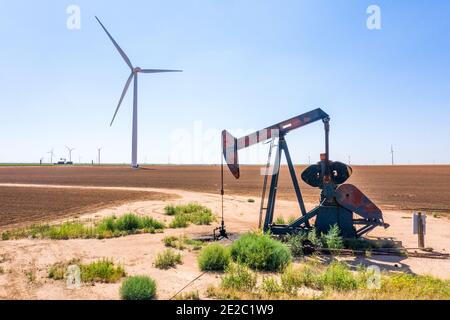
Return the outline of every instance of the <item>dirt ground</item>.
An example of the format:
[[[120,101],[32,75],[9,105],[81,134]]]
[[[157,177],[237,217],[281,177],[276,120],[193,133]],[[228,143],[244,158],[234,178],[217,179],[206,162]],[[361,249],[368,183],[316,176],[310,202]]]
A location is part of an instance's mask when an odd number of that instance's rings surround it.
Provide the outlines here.
[[[218,194],[220,187],[220,166],[156,166],[146,167],[136,170],[126,167],[113,166],[87,167],[0,167],[0,183],[75,185],[84,186],[164,188],[203,192]],[[437,165],[435,166],[353,166],[353,175],[347,182],[354,184],[383,209],[420,210],[450,214],[450,165]],[[243,166],[240,180],[235,180],[225,167],[225,175],[226,192],[229,194],[249,196],[259,198],[261,193],[262,179],[259,166]],[[294,200],[295,196],[292,190],[290,178],[286,167],[282,167],[278,194],[281,199]],[[306,202],[317,202],[319,190],[308,186],[300,181],[303,195]],[[297,166],[298,177],[305,167]]]
[[[156,255],[164,249],[162,239],[168,235],[186,235],[190,237],[211,234],[213,227],[217,225],[218,221],[212,226],[190,226],[185,229],[167,229],[161,234],[142,234],[113,239],[65,240],[60,241],[27,239],[14,241],[0,241],[0,299],[118,299],[120,283],[108,284],[84,285],[78,289],[68,289],[63,281],[55,281],[47,278],[47,270],[52,264],[77,258],[86,263],[102,258],[111,258],[117,263],[122,264],[129,275],[147,275],[156,279],[158,287],[158,299],[168,299],[201,274],[196,262],[196,251],[182,251],[184,263],[175,269],[159,270],[152,265]],[[194,201],[201,203],[213,209],[217,215],[220,211],[220,195],[171,189],[135,188],[121,188],[123,191],[140,191],[161,192],[180,196],[175,200],[155,200],[131,202],[81,215],[78,219],[95,219],[114,214],[119,216],[124,213],[131,212],[154,217],[167,222],[173,218],[163,215],[163,208],[168,203],[179,204]],[[446,260],[382,256],[374,256],[370,258],[347,258],[351,264],[363,263],[367,265],[375,264],[386,270],[398,270],[421,274],[429,274],[448,279],[450,278],[450,260]],[[226,195],[225,200],[226,227],[234,239],[242,233],[257,227],[259,204],[247,202],[248,196]],[[378,228],[367,235],[372,238],[394,238],[402,242],[404,247],[411,248],[416,247],[417,240],[411,233],[411,212],[395,210],[384,210],[385,221],[391,226],[387,229]],[[440,252],[450,252],[450,220],[446,218],[436,218],[430,215],[427,220],[427,230],[426,245]],[[198,290],[202,298],[207,286],[220,283],[220,275],[207,272],[185,289],[186,292]],[[277,213],[287,218],[295,213],[296,204],[291,201],[283,200],[278,202]],[[62,190],[67,191],[79,188],[67,186]],[[101,188],[101,190],[118,190],[114,188]],[[315,205],[308,202],[307,207],[311,208]],[[51,188],[62,189],[58,185]],[[91,192],[92,188],[82,188]]]
[[[32,187],[34,188],[12,186],[0,187],[0,230],[8,228],[15,228],[26,224],[41,223],[60,219],[125,203],[132,201],[147,200],[170,199],[170,195],[162,193],[152,192],[121,190],[83,189],[70,189],[50,188],[44,187],[40,188]]]

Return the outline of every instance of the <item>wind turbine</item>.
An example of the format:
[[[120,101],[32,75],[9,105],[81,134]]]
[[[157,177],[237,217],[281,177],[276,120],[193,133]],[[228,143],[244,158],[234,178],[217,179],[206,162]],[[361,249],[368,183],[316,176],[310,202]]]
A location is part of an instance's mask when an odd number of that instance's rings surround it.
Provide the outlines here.
[[[138,168],[137,159],[137,144],[138,116],[138,73],[153,73],[176,72],[182,72],[182,70],[149,69],[142,69],[139,67],[133,67],[132,63],[128,57],[113,38],[97,17],[95,17],[111,41],[130,69],[131,73],[129,77],[126,82],[117,107],[111,122],[110,125],[111,127],[119,109],[128,89],[132,79],[134,80],[133,108],[132,135],[132,168]]]
[[[53,148],[48,152],[46,152],[50,154],[50,162],[52,165],[53,161],[54,149]]]
[[[391,164],[394,165],[394,149],[392,144],[391,147]]]
[[[103,148],[104,147],[99,147],[98,149],[97,147],[98,155],[98,163],[100,166],[101,160],[101,151]]]
[[[72,151],[76,149],[74,148],[70,148],[67,146],[65,147],[67,148],[69,155],[69,162],[72,162],[71,158],[72,154]]]

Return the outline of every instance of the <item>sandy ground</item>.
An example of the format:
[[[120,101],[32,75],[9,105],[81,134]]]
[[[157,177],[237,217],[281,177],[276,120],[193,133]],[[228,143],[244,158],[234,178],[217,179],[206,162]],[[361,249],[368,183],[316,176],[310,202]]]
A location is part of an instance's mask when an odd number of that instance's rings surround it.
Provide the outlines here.
[[[67,289],[65,282],[47,279],[47,269],[54,263],[79,258],[85,263],[102,258],[110,258],[123,265],[128,275],[148,275],[156,279],[158,286],[158,299],[168,299],[201,274],[196,262],[196,251],[182,251],[184,263],[175,269],[159,270],[152,265],[156,255],[164,249],[162,239],[168,235],[185,235],[192,237],[211,234],[213,227],[218,224],[219,220],[213,226],[190,226],[185,229],[167,229],[161,234],[144,234],[104,240],[66,240],[60,241],[27,239],[14,241],[0,241],[0,299],[118,299],[120,283],[114,284],[83,285],[80,289]],[[216,214],[220,214],[220,195],[169,189],[139,188],[102,188],[103,189],[114,189],[160,192],[178,195],[177,200],[159,200],[134,202],[82,215],[76,219],[97,219],[111,214],[119,215],[130,212],[151,216],[168,222],[173,218],[163,215],[163,207],[169,203],[179,204],[195,201],[212,208]],[[381,256],[374,256],[370,258],[345,258],[355,264],[362,263],[379,265],[382,269],[407,271],[419,274],[429,274],[448,279],[450,278],[450,260],[446,260]],[[247,201],[249,197],[239,196],[225,196],[225,214],[227,230],[235,237],[239,234],[257,228],[259,206],[258,199],[254,204]],[[412,233],[411,212],[393,211],[384,210],[385,221],[391,226],[387,229],[378,228],[370,233],[369,237],[393,238],[402,242],[404,247],[413,248],[417,246],[417,239]],[[437,251],[446,253],[450,252],[450,220],[446,218],[435,218],[431,216],[427,218],[427,230],[426,245]],[[199,290],[201,297],[209,285],[217,284],[221,281],[219,274],[207,273],[192,283],[184,292]],[[277,212],[286,218],[298,215],[297,203],[285,200],[279,200]],[[45,185],[46,188],[80,188],[68,186],[63,187]],[[25,187],[43,187],[41,186],[21,185]],[[99,187],[82,187],[86,189]],[[314,206],[309,203],[308,208]]]

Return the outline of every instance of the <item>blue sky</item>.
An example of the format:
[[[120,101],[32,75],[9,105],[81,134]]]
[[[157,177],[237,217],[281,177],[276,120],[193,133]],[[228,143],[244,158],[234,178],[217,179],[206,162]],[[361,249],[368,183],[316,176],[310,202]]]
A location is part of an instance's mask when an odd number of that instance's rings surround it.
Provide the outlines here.
[[[109,124],[129,70],[94,19],[97,14],[134,64],[144,68],[183,68],[183,73],[171,74],[141,75],[139,79],[139,161],[151,163],[208,163],[220,161],[219,131],[226,128],[238,136],[319,107],[331,115],[331,158],[361,164],[382,164],[390,162],[390,145],[395,145],[397,163],[450,163],[450,1],[317,0],[301,1],[214,0],[116,1],[16,1],[2,1],[0,15],[0,36],[2,43],[0,54],[0,162],[38,162],[53,146],[56,157],[66,157],[65,144],[75,147],[72,160],[86,162],[96,159],[96,146],[103,146],[102,161],[130,163],[132,94],[128,93],[112,128]],[[306,162],[309,155],[315,161],[323,150],[323,133],[321,123],[290,133],[287,139],[295,162]],[[381,30],[368,30],[366,8],[373,3],[381,8]],[[81,8],[81,30],[69,30],[66,25],[68,6],[73,4]],[[268,146],[259,146],[242,155],[245,162],[263,162]]]

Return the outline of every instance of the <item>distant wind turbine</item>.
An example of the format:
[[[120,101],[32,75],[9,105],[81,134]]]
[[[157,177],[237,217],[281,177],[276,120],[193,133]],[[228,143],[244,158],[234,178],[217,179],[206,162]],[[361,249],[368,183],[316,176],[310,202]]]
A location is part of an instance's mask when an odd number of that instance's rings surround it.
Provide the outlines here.
[[[104,148],[101,147],[99,148],[97,148],[98,154],[98,163],[100,166],[101,160],[101,150]]]
[[[50,154],[50,163],[52,164],[53,163],[54,149],[53,148],[48,152],[46,153]]]
[[[137,144],[138,116],[138,73],[153,73],[176,72],[182,72],[182,70],[175,70],[153,69],[142,69],[139,67],[133,67],[132,63],[128,57],[113,38],[97,17],[95,17],[111,41],[130,69],[131,73],[127,81],[126,82],[117,107],[113,116],[110,126],[112,125],[119,109],[128,89],[132,79],[134,80],[133,108],[132,135],[132,168],[138,168],[137,159]]]
[[[391,147],[391,164],[394,165],[394,149],[392,144]]]
[[[69,162],[72,162],[72,157],[71,159],[72,155],[72,151],[76,149],[74,148],[69,148],[67,145],[66,147],[68,151],[69,157]]]

